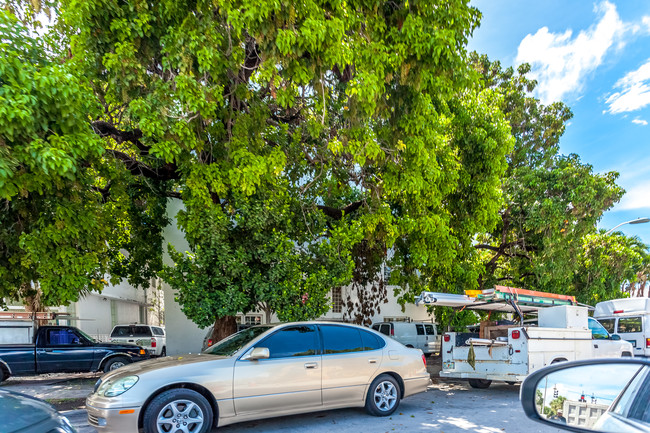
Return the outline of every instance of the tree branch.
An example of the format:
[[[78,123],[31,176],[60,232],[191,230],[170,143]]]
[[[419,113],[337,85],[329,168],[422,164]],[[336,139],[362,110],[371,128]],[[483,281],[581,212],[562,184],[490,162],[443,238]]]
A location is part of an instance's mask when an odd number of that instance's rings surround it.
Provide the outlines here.
[[[163,181],[170,180],[175,180],[181,178],[176,165],[172,163],[168,163],[159,168],[152,168],[123,152],[112,149],[106,149],[106,152],[110,154],[117,159],[123,162],[128,170],[134,175]]]
[[[348,205],[343,209],[339,209],[327,206],[317,205],[318,209],[322,210],[324,214],[336,220],[342,219],[344,214],[349,214],[353,212],[359,208],[363,203],[363,201],[358,201],[352,203]]]

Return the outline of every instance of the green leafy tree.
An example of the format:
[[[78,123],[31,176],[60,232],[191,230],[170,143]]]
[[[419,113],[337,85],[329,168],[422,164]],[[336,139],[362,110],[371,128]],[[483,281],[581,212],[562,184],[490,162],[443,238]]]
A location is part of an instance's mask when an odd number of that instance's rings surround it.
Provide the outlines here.
[[[648,259],[647,245],[643,244],[638,238],[629,237],[619,233],[604,236],[603,232],[586,235],[583,239],[582,251],[578,257],[578,272],[574,273],[572,282],[573,292],[579,301],[592,305],[605,300],[625,297],[629,296],[631,291],[629,287],[644,275],[644,271],[647,267]]]
[[[465,46],[481,15],[464,0],[437,2],[215,2],[172,1],[113,3],[67,0],[61,4],[62,21],[69,30],[73,57],[90,81],[103,112],[92,124],[105,141],[105,150],[135,176],[168,183],[163,195],[183,199],[184,209],[178,220],[191,246],[191,254],[171,253],[177,268],[165,271],[165,277],[176,289],[186,315],[201,325],[217,318],[215,329],[232,328],[234,310],[245,312],[262,304],[286,318],[314,317],[324,311],[326,287],[356,280],[359,290],[383,285],[382,264],[389,263],[390,282],[397,285],[404,301],[423,288],[474,286],[479,273],[472,237],[494,227],[501,197],[499,180],[507,166],[504,156],[513,147],[508,126],[499,108],[502,97],[492,89],[476,87],[476,77],[467,64]],[[362,322],[370,312],[349,314]],[[267,213],[260,219],[257,208]]]
[[[586,295],[585,288],[574,287],[574,274],[579,271],[581,266],[576,258],[585,254],[586,237],[595,233],[596,224],[604,212],[620,199],[624,191],[614,183],[619,174],[613,172],[602,174],[594,173],[591,166],[582,162],[577,155],[560,155],[558,145],[566,124],[573,114],[562,102],[544,106],[531,95],[536,83],[526,78],[530,66],[521,64],[516,73],[512,68],[502,69],[499,62],[490,62],[487,57],[472,54],[472,62],[482,76],[485,87],[497,89],[503,96],[501,108],[509,121],[515,141],[515,147],[508,156],[508,167],[502,186],[506,202],[500,211],[501,220],[487,236],[479,236],[476,248],[481,252],[486,268],[480,279],[481,287],[489,287],[498,284],[526,287],[546,291]]]
[[[130,179],[108,194],[106,174],[114,170],[107,160],[102,160],[104,144],[90,126],[89,116],[97,115],[100,109],[87,82],[75,74],[47,35],[37,39],[11,12],[0,10],[0,122],[0,265],[0,298],[23,299],[30,309],[38,310],[45,306],[65,304],[78,299],[81,294],[91,290],[101,290],[107,283],[103,276],[110,272],[116,277],[129,276],[132,282],[140,284],[155,275],[161,264],[148,256],[157,243],[159,252],[162,240],[159,230],[146,224],[152,212],[160,219],[155,193],[149,200],[142,200],[145,194],[137,192],[137,185]],[[122,254],[119,249],[129,251],[129,258]],[[22,21],[29,22],[29,16],[27,12]]]

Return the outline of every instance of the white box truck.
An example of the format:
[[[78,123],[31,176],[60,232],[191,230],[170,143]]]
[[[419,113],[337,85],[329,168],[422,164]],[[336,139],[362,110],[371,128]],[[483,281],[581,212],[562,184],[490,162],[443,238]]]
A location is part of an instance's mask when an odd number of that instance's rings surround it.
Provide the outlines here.
[[[606,301],[596,304],[594,313],[594,317],[607,329],[610,334],[619,335],[622,339],[631,343],[633,347],[634,356],[645,357],[650,357],[650,298],[643,297],[641,298],[628,298]]]

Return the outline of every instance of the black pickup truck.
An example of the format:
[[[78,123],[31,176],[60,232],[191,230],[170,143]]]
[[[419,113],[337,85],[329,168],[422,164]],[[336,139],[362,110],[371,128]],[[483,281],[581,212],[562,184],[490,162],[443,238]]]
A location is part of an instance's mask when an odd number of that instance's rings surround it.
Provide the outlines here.
[[[41,326],[35,332],[32,344],[0,344],[0,382],[11,376],[20,376],[33,375],[45,373],[110,371],[129,363],[150,358],[145,349],[139,346],[128,344],[119,344],[98,342],[77,328],[66,326]],[[17,325],[14,330],[5,326],[2,333],[15,335],[20,332]]]

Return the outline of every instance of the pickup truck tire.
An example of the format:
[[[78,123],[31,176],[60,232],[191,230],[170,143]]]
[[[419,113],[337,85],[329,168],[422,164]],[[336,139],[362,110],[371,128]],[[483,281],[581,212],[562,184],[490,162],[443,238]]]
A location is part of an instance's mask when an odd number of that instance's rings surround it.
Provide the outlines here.
[[[170,389],[160,394],[152,400],[145,410],[143,420],[144,433],[162,433],[179,431],[197,433],[206,433],[212,429],[213,412],[209,403],[200,393],[190,389]]]
[[[117,356],[107,361],[103,369],[104,372],[109,372],[121,367],[130,363],[130,361],[128,358],[121,356]]]
[[[163,347],[161,352],[160,357],[164,357],[167,356],[166,353],[166,347]]]
[[[365,408],[368,413],[374,416],[388,416],[395,412],[400,403],[400,388],[395,378],[387,374],[381,374],[373,381],[368,389],[366,400]]]
[[[468,379],[469,384],[472,388],[481,389],[486,389],[490,386],[492,382],[491,380],[481,379]]]

